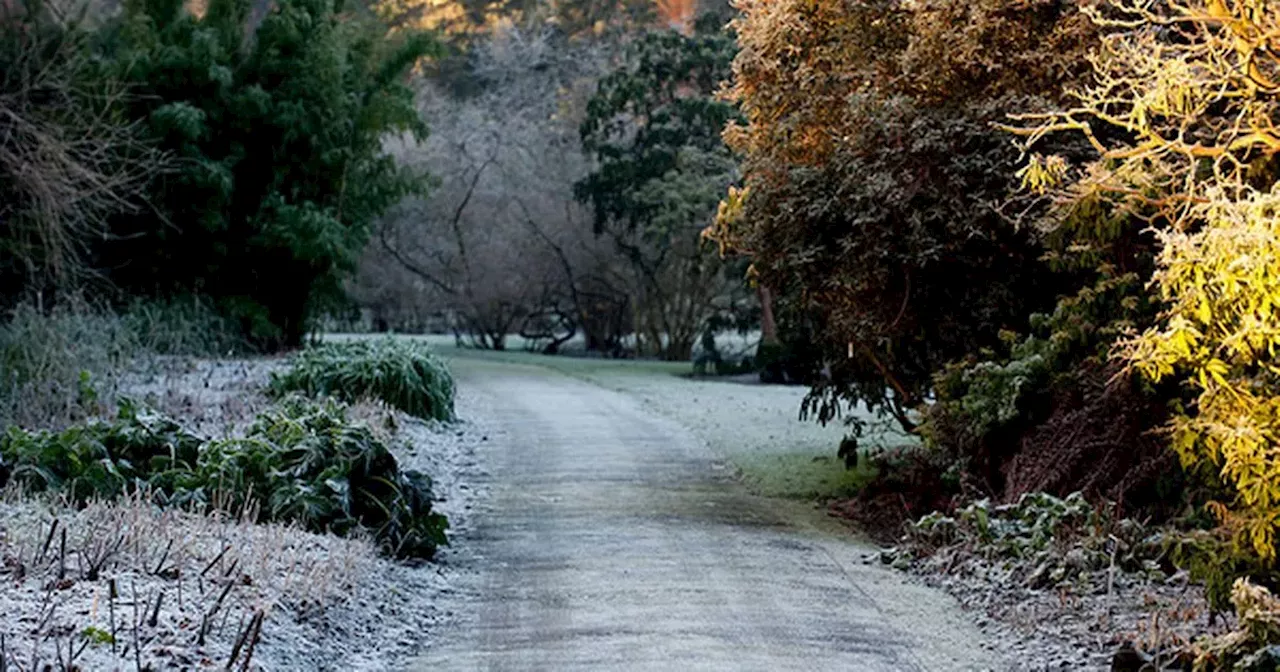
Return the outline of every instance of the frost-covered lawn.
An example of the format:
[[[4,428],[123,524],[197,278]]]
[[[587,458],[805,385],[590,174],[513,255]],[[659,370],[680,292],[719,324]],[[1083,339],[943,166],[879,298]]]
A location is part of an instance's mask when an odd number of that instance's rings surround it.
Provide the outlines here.
[[[755,383],[751,377],[715,379],[691,379],[692,365],[687,362],[667,362],[647,360],[622,360],[531,354],[518,349],[496,352],[456,347],[452,336],[402,336],[428,340],[443,357],[456,361],[455,366],[465,367],[467,360],[501,361],[541,366],[618,391],[636,396],[655,412],[677,420],[691,429],[737,471],[752,490],[766,496],[802,499],[824,499],[847,495],[871,476],[866,468],[847,470],[835,451],[847,428],[837,422],[823,427],[812,421],[799,421],[798,412],[807,388],[796,386],[768,386]],[[914,440],[862,409],[859,416],[871,422],[863,446],[900,445]],[[508,347],[519,348],[518,340]]]

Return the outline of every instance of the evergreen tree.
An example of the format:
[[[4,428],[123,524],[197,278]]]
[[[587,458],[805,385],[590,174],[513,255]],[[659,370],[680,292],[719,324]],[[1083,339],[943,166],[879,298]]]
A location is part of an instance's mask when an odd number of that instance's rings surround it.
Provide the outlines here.
[[[281,0],[255,27],[247,0],[212,0],[202,16],[184,10],[181,0],[136,0],[127,4],[119,24],[105,33],[102,47],[110,63],[137,91],[129,113],[145,121],[156,142],[179,159],[180,167],[155,183],[151,216],[119,218],[113,223],[114,241],[103,248],[101,262],[117,285],[132,293],[163,295],[196,292],[209,295],[261,345],[269,348],[299,344],[316,313],[343,300],[341,281],[353,268],[374,220],[389,206],[425,185],[421,176],[408,173],[382,151],[382,140],[390,133],[426,134],[404,78],[416,61],[435,52],[432,38],[418,33],[390,43],[375,26],[354,19],[329,0]]]

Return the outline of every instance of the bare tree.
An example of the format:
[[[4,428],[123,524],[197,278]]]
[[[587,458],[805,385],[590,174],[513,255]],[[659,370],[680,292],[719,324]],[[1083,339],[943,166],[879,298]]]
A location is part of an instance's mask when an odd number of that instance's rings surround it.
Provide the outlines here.
[[[432,124],[432,136],[422,143],[400,142],[391,148],[401,161],[437,176],[439,183],[428,197],[405,202],[384,221],[368,254],[357,293],[369,307],[389,301],[447,315],[458,336],[480,347],[503,349],[508,335],[516,332],[543,351],[556,352],[579,336],[589,350],[616,357],[635,352],[685,360],[712,315],[741,308],[745,293],[742,277],[702,246],[700,235],[735,168],[726,156],[689,155],[688,172],[651,185],[654,202],[663,202],[662,221],[639,231],[593,231],[591,213],[575,199],[573,185],[594,168],[583,150],[578,128],[600,76],[612,68],[618,45],[566,41],[548,30],[528,31],[507,24],[472,45],[470,95],[459,95],[442,81],[425,82],[421,94],[423,113]],[[687,180],[695,171],[724,178]]]
[[[167,166],[167,158],[143,140],[139,127],[116,114],[128,92],[123,84],[98,76],[86,41],[88,36],[70,16],[72,8],[56,3],[0,2],[0,256],[7,258],[0,274],[21,277],[20,282],[38,290],[57,288],[82,278],[88,243],[108,235],[107,217],[142,207],[148,181]]]
[[[431,197],[408,201],[384,220],[362,277],[367,278],[390,262],[423,286],[416,297],[451,315],[456,327],[478,346],[502,349],[508,333],[520,333],[554,351],[581,331],[591,341],[618,347],[620,338],[601,334],[592,317],[600,303],[626,305],[625,290],[607,278],[615,256],[606,243],[591,236],[587,217],[572,197],[572,184],[587,168],[576,137],[575,91],[593,82],[602,55],[589,46],[558,44],[552,31],[530,33],[507,25],[477,44],[472,53],[472,74],[480,92],[461,98],[438,82],[426,82],[421,93],[423,112],[433,122],[433,134],[425,143],[401,143],[392,148],[402,161],[440,177]]]

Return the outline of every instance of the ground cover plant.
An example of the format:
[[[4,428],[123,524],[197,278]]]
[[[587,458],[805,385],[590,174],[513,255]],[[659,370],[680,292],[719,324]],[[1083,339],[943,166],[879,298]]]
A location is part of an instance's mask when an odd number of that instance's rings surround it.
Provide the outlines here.
[[[422,342],[388,337],[376,340],[356,340],[311,346],[297,353],[286,371],[272,376],[270,391],[277,397],[296,391],[311,396],[331,396],[346,402],[374,399],[422,419],[448,421],[454,418],[454,380],[446,365]]]
[[[1077,492],[1063,498],[1041,493],[1026,494],[1015,503],[1000,505],[983,499],[969,504],[950,515],[935,511],[908,525],[902,545],[884,552],[885,561],[903,563],[922,555],[933,555],[944,549],[947,554],[973,553],[989,561],[1009,561],[1013,567],[1014,579],[1032,587],[1058,587],[1071,582],[1088,584],[1092,581],[1115,581],[1114,571],[1141,572],[1162,572],[1171,565],[1165,561],[1169,551],[1162,535],[1137,520],[1116,517],[1113,511],[1097,508]]]
[[[1123,515],[1115,506],[1099,506],[1078,492],[1062,497],[1033,492],[1005,505],[984,499],[961,506],[951,513],[933,512],[909,523],[895,545],[880,552],[880,562],[917,574],[929,583],[946,589],[983,616],[1002,620],[1035,642],[1036,658],[1025,669],[1191,670],[1206,649],[1240,623],[1229,615],[1212,610],[1178,561],[1183,535],[1174,528]],[[1063,659],[1040,659],[1039,649],[1058,653]],[[1197,669],[1234,669],[1212,666]]]
[[[261,522],[293,522],[311,531],[341,535],[368,534],[388,553],[399,557],[430,558],[445,541],[446,518],[432,511],[431,481],[424,473],[402,470],[384,443],[364,424],[348,422],[344,407],[334,400],[314,401],[295,396],[260,414],[244,437],[205,441],[183,431],[175,421],[124,403],[114,421],[94,421],[59,432],[31,432],[12,427],[0,439],[0,486],[9,481],[31,492],[55,491],[76,505],[140,492],[166,505],[227,510]]]

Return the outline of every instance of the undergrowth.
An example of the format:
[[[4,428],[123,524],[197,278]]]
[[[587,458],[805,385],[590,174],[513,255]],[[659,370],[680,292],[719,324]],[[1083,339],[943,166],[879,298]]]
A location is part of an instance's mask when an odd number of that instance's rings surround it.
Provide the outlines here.
[[[11,424],[33,427],[57,426],[80,420],[98,411],[99,395],[108,395],[114,390],[119,373],[131,360],[137,349],[131,334],[117,317],[81,302],[67,302],[45,314],[30,304],[18,305],[0,326],[0,427]]]
[[[420,418],[447,421],[454,419],[454,380],[446,365],[423,343],[390,337],[382,339],[328,343],[304,349],[294,357],[288,370],[272,376],[269,392],[278,397],[293,392],[300,392],[310,396],[331,396],[345,402],[353,402],[366,398],[375,399]]]
[[[10,429],[0,438],[0,487],[10,481],[32,492],[51,491],[63,493],[76,505],[131,493],[146,493],[164,505],[227,510],[263,522],[294,522],[313,532],[330,532],[342,536],[369,532],[385,552],[398,557],[430,558],[445,541],[446,518],[432,511],[431,480],[422,473],[400,469],[395,458],[365,424],[347,422],[343,405],[331,400],[319,402],[293,397],[259,415],[245,437],[205,442],[183,431],[174,421],[124,402],[113,421],[93,421],[59,432]]]
[[[1195,658],[1194,669],[1198,672],[1213,670],[1280,670],[1280,647],[1274,643],[1280,640],[1280,601],[1267,588],[1253,584],[1246,579],[1236,579],[1229,595],[1235,612],[1237,627],[1232,631],[1221,635],[1201,638],[1192,648]]]
[[[902,567],[923,556],[940,556],[952,564],[962,557],[1005,566],[1020,584],[1033,588],[1050,587],[1091,589],[1097,581],[1114,582],[1117,571],[1163,577],[1169,565],[1167,538],[1137,520],[1112,516],[1107,508],[1095,507],[1078,492],[1063,498],[1043,493],[1029,493],[1013,504],[994,505],[987,500],[973,502],[950,515],[933,512],[908,525],[902,545],[885,552],[885,561]]]
[[[135,300],[122,315],[123,322],[141,350],[151,354],[208,357],[226,356],[248,352],[252,349],[235,324],[216,310],[209,301],[198,296],[185,296],[166,301],[148,300]]]
[[[1111,608],[1116,591],[1130,589],[1130,595],[1139,594],[1153,614],[1136,631],[1116,630],[1129,639],[1115,652],[1116,669],[1202,670],[1280,670],[1280,603],[1271,593],[1276,574],[1231,547],[1230,534],[1218,529],[1185,529],[1196,525],[1191,519],[1158,526],[1114,514],[1114,507],[1092,503],[1078,492],[1063,498],[1045,493],[1027,493],[1011,504],[996,505],[987,500],[974,501],[950,513],[934,512],[908,524],[898,546],[881,551],[881,561],[890,565],[937,575],[965,575],[1033,600],[1036,594],[1054,594],[1064,605],[1092,597]],[[1152,586],[1203,587],[1205,602],[1176,600],[1171,611],[1159,611],[1159,598],[1146,591]],[[1147,666],[1125,667],[1126,655]],[[1216,617],[1233,610],[1236,617],[1222,622]]]
[[[123,372],[137,360],[156,355],[210,356],[245,351],[246,347],[235,329],[202,300],[192,297],[164,302],[135,302],[123,313],[78,297],[68,297],[49,310],[29,303],[18,304],[0,322],[0,428],[11,425],[33,428],[62,428],[99,414],[111,406]]]

